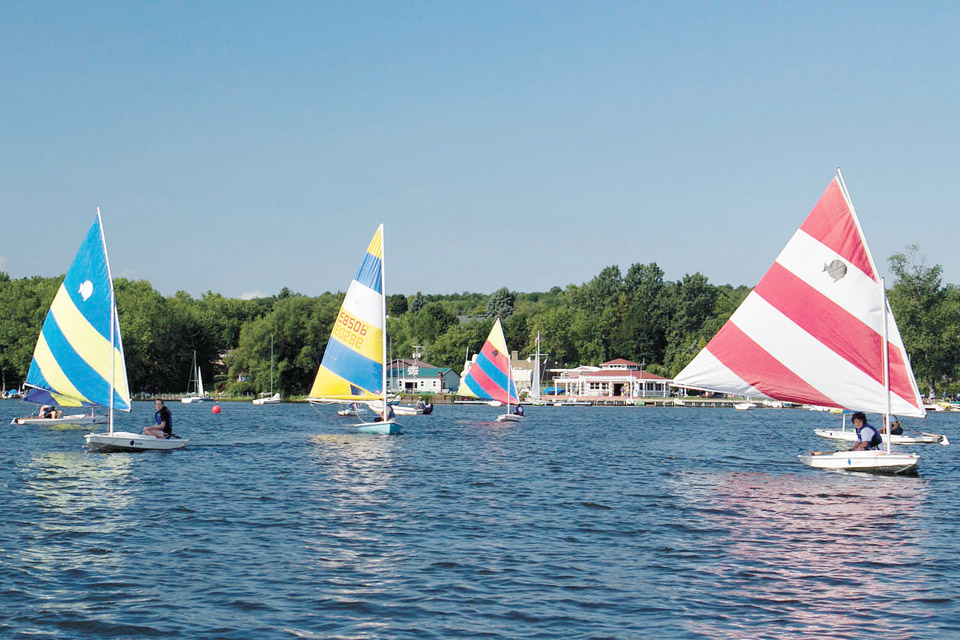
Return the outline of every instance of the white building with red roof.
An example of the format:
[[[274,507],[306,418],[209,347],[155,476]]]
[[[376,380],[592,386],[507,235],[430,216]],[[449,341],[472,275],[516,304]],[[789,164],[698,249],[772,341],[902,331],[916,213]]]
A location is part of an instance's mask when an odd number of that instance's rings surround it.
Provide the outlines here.
[[[644,371],[640,364],[619,358],[601,364],[599,367],[583,366],[572,369],[551,370],[559,375],[552,377],[556,394],[580,399],[635,399],[649,397],[668,397],[670,393],[670,379]]]

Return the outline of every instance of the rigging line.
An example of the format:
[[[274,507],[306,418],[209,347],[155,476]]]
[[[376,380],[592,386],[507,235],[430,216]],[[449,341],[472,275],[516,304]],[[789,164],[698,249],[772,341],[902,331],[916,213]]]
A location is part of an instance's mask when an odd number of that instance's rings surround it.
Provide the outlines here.
[[[746,412],[751,415],[754,419],[771,432],[791,445],[796,447],[798,451],[804,451],[804,448],[798,445],[796,441],[789,439],[769,424],[757,416],[755,412],[751,411]]]

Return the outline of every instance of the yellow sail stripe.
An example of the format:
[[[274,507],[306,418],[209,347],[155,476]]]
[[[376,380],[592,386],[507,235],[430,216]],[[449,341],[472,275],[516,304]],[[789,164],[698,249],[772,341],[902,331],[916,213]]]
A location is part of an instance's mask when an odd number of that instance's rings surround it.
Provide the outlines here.
[[[505,354],[509,357],[509,353],[506,346],[505,338],[499,318],[498,318],[488,337],[487,341],[498,351]]]
[[[83,406],[81,402],[73,398],[69,398],[66,396],[61,395],[56,393],[50,392],[50,394],[53,399],[59,406],[64,407],[79,407]]]
[[[383,258],[382,235],[383,229],[383,225],[381,224],[374,235],[366,252],[382,260]]]
[[[66,339],[81,358],[105,380],[111,381],[111,346],[109,340],[103,337],[90,323],[73,302],[62,283],[51,307],[51,312]],[[123,366],[123,357],[118,350],[112,349],[117,352],[114,362],[114,388],[129,402],[129,398],[124,395],[127,390],[126,372]]]
[[[49,348],[42,331],[34,353],[34,357],[44,378],[51,388],[56,389],[61,397],[70,398],[89,403],[90,400],[80,393],[64,373]],[[82,406],[78,403],[60,403],[68,406]]]
[[[364,401],[381,399],[381,396],[370,393],[365,390],[362,395],[351,395],[352,386],[350,383],[321,365],[309,395],[310,398],[335,400]]]
[[[332,335],[335,340],[354,351],[376,362],[383,362],[382,347],[383,333],[381,329],[358,319],[342,307],[333,326]]]

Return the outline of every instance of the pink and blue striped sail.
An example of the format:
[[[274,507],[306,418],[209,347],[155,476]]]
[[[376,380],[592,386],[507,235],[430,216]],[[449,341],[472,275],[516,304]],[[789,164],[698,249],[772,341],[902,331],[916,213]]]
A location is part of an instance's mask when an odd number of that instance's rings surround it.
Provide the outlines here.
[[[519,404],[519,399],[511,373],[510,360],[501,324],[498,318],[480,352],[470,364],[457,392],[458,395],[496,401],[506,404]]]
[[[310,400],[368,401],[381,398],[383,389],[384,362],[383,349],[385,328],[384,323],[383,272],[383,225],[380,225],[367,249],[359,269],[348,290],[335,322],[318,372],[310,393]]]
[[[111,380],[113,388],[113,408],[125,411],[130,411],[130,397],[119,327],[113,299],[113,292],[99,211],[58,291],[45,319],[33,356],[26,380],[28,390],[23,399],[31,402],[69,407],[111,407]],[[111,345],[111,321],[113,325],[113,341]]]

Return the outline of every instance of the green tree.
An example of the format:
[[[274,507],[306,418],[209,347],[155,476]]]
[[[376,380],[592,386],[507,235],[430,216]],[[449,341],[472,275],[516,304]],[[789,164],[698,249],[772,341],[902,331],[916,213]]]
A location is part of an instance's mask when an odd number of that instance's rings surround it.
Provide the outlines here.
[[[516,296],[508,288],[504,287],[494,292],[487,300],[486,309],[486,316],[491,319],[500,318],[504,320],[509,317],[513,313]]]
[[[911,245],[902,253],[897,253],[890,257],[889,263],[896,280],[889,294],[889,299],[914,371],[920,384],[931,396],[958,379],[960,362],[960,294],[955,287],[942,285],[942,269],[939,264],[928,266],[917,245]]]

